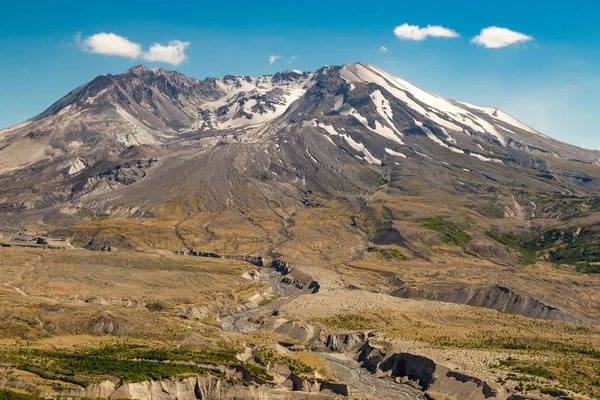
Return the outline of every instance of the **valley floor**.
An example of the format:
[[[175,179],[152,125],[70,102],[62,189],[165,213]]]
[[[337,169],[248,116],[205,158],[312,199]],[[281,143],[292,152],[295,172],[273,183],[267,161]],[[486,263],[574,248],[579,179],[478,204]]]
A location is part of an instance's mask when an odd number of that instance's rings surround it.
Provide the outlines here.
[[[153,398],[194,398],[202,391],[208,398],[246,396],[268,398],[424,398],[426,392],[433,399],[541,398],[561,395],[576,398],[600,398],[600,329],[597,325],[532,319],[476,307],[422,299],[406,299],[349,286],[333,269],[325,269],[316,275],[322,280],[309,286],[299,281],[315,270],[282,271],[236,260],[124,251],[55,250],[13,247],[0,249],[0,383],[14,392],[51,397],[63,396]],[[157,387],[166,392],[157,397]],[[162,381],[156,388],[152,382]]]

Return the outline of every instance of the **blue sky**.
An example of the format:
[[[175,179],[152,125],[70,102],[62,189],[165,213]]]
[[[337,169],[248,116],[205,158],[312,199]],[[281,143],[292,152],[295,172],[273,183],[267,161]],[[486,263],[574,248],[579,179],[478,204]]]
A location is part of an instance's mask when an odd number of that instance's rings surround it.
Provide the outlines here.
[[[4,4],[0,19],[0,127],[7,127],[36,115],[69,91],[102,73],[119,73],[137,64],[174,69],[194,78],[230,74],[259,75],[283,69],[314,70],[324,65],[361,61],[374,64],[431,92],[451,98],[501,108],[544,133],[561,140],[586,147],[600,149],[600,25],[597,21],[600,3],[580,0],[565,6],[565,2],[532,0],[484,2],[467,0],[459,1],[307,1],[297,2],[265,1],[185,2],[106,0],[101,2],[37,1]],[[471,42],[485,27],[504,27],[533,38],[502,48],[488,48]],[[128,57],[97,54],[96,43],[88,39],[99,33],[110,33],[129,39]],[[395,27],[405,24],[418,27],[439,26],[456,33],[460,37],[428,37],[423,40],[400,39],[394,33]],[[269,57],[273,55],[282,57],[270,64]],[[184,53],[176,53],[177,40]]]

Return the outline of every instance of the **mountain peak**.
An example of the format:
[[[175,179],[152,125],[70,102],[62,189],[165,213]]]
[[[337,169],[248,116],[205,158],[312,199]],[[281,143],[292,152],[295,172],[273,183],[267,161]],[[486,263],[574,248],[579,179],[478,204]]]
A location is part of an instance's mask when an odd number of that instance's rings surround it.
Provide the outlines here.
[[[148,72],[150,70],[142,64],[139,64],[129,69],[126,73],[132,73],[139,74]]]
[[[35,137],[38,142],[47,141],[40,157],[53,154],[50,148],[60,143],[61,152],[75,141],[91,145],[101,137],[105,139],[108,147],[166,143],[187,136],[217,137],[232,133],[240,140],[254,140],[262,130],[268,130],[271,137],[281,136],[288,130],[314,127],[316,134],[327,132],[337,140],[336,144],[346,152],[350,146],[361,161],[381,165],[389,154],[416,149],[425,154],[442,150],[488,162],[499,163],[513,159],[512,149],[599,164],[598,153],[587,151],[553,141],[499,110],[447,99],[427,92],[370,64],[357,62],[348,64],[324,66],[314,73],[291,70],[255,77],[226,75],[222,78],[208,78],[202,81],[190,78],[177,72],[137,65],[122,74],[100,76],[69,93],[44,112],[31,120],[34,124],[11,130],[10,138]],[[24,162],[16,161],[5,168],[15,168],[39,161],[33,157]]]

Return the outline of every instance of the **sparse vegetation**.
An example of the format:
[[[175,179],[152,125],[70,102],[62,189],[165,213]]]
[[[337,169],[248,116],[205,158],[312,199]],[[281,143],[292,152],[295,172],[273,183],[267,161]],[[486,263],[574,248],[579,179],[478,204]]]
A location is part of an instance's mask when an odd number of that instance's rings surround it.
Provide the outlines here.
[[[255,356],[264,364],[272,362],[288,366],[294,372],[299,375],[309,375],[314,372],[313,368],[301,361],[290,357],[286,357],[281,355],[277,353],[272,349],[263,347],[256,351]]]
[[[561,389],[556,388],[552,387],[544,387],[539,391],[543,394],[547,394],[554,397],[565,396],[569,393]]]
[[[487,236],[499,242],[520,252],[527,263],[534,263],[543,252],[547,259],[557,264],[567,264],[575,266],[578,272],[589,273],[598,273],[600,269],[592,263],[600,263],[600,245],[597,240],[600,231],[597,225],[582,227],[551,228],[537,234],[525,235],[510,233],[499,233],[495,231],[486,231]]]
[[[369,247],[367,250],[368,252],[377,254],[378,257],[389,260],[392,259],[403,261],[407,260],[407,257],[401,252],[397,249],[388,247],[384,248],[374,247]]]
[[[126,381],[133,382],[148,380],[156,380],[183,375],[211,375],[222,378],[226,378],[216,365],[225,365],[242,367],[257,378],[271,381],[272,377],[261,367],[241,363],[235,356],[236,349],[209,349],[196,351],[179,349],[153,348],[145,346],[128,344],[115,344],[94,348],[79,348],[74,351],[45,350],[36,348],[23,348],[12,350],[5,349],[0,352],[0,360],[16,367],[36,374],[45,379],[53,379],[85,386],[90,381],[103,381],[105,374],[116,375]]]
[[[10,390],[4,389],[0,389],[0,400],[40,400],[41,398],[37,396],[30,394],[26,394],[17,392]]]
[[[486,232],[486,236],[504,245],[517,251],[522,255],[523,259],[526,264],[531,264],[535,263],[536,259],[536,250],[532,248],[528,237],[510,232],[506,233],[500,233],[496,231],[491,230]]]
[[[356,314],[338,314],[333,316],[324,318],[320,318],[317,322],[322,325],[338,330],[356,331],[361,330],[368,329],[373,327],[375,321],[371,318],[362,315]]]
[[[442,239],[445,243],[452,244],[463,247],[471,240],[470,236],[456,224],[451,221],[448,221],[446,216],[435,216],[433,217],[421,218],[417,220],[423,227],[432,230],[442,233]]]
[[[186,374],[223,376],[218,369],[201,367],[196,365],[182,364],[170,362],[161,362],[167,360],[143,360],[107,355],[94,354],[94,352],[69,352],[34,349],[22,349],[15,351],[4,351],[0,353],[0,360],[12,364],[17,368],[32,372],[45,379],[55,379],[71,383],[81,384],[86,380],[75,379],[76,376],[88,377],[93,381],[99,381],[103,379],[105,374],[109,374],[118,376],[126,381],[137,382],[152,379],[161,379]]]
[[[480,214],[486,217],[495,219],[504,218],[504,207],[496,202],[485,203],[480,205],[477,210]]]

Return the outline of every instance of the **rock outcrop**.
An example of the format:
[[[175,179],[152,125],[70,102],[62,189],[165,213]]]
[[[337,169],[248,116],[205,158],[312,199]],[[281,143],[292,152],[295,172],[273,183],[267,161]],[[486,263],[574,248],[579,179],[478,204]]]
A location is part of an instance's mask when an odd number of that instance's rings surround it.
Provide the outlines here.
[[[446,291],[439,291],[423,289],[417,289],[404,286],[391,292],[391,295],[403,298],[407,298],[426,299],[461,304],[477,307],[489,308],[503,313],[519,315],[531,318],[580,323],[589,323],[588,319],[582,316],[576,315],[545,304],[527,295],[520,295],[508,288],[497,285],[480,288],[459,288]]]

